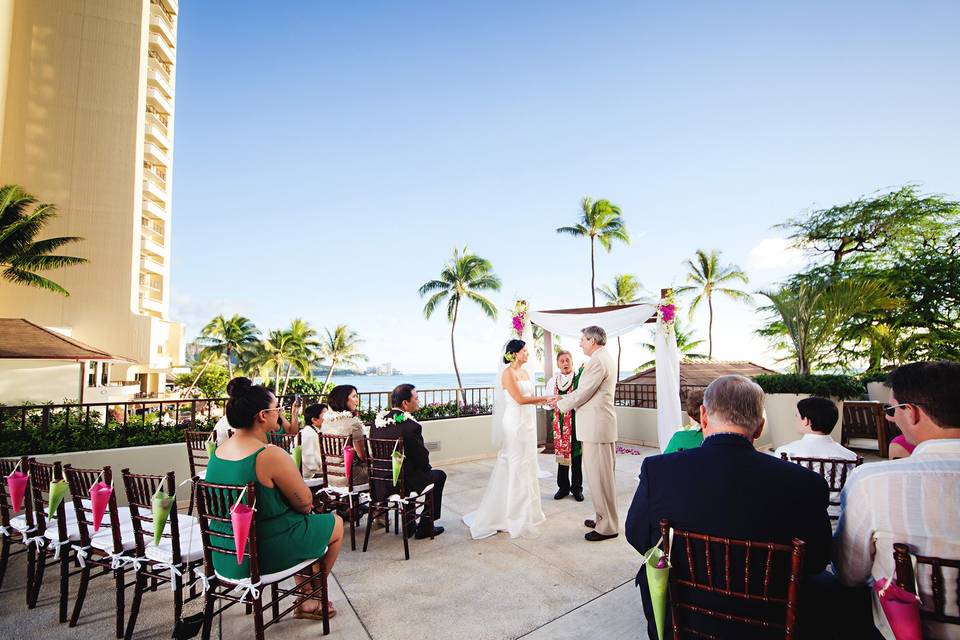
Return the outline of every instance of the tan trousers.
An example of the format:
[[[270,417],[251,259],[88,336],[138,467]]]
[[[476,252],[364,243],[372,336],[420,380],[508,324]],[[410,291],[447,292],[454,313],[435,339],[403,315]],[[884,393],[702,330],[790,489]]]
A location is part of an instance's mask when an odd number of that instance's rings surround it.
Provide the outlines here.
[[[619,533],[619,521],[617,512],[616,495],[615,462],[616,462],[615,443],[601,443],[583,442],[583,468],[597,517],[596,530],[599,534],[608,535]]]

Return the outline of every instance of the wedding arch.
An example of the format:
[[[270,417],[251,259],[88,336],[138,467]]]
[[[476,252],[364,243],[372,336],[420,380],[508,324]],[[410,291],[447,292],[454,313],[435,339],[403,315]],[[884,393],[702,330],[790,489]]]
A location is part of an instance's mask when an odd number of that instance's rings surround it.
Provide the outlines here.
[[[595,325],[603,328],[609,339],[623,335],[647,323],[657,323],[654,339],[657,400],[657,427],[660,450],[665,447],[671,436],[683,424],[680,397],[679,354],[673,324],[676,312],[671,289],[662,289],[660,301],[616,306],[529,311],[529,321],[544,329],[545,379],[549,380],[553,375],[553,335],[579,337],[584,327]]]

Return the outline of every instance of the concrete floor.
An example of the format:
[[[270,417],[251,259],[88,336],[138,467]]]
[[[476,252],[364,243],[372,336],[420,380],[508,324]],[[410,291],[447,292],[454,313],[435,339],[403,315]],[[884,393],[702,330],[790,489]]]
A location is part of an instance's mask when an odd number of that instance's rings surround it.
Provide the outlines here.
[[[473,542],[460,517],[478,505],[493,464],[492,459],[443,467],[448,474],[441,522],[447,531],[435,540],[411,541],[411,561],[404,561],[401,537],[379,531],[372,534],[369,551],[361,554],[363,527],[358,530],[358,551],[343,548],[330,583],[332,601],[339,614],[331,621],[331,640],[400,640],[418,638],[489,640],[521,638],[552,640],[598,636],[611,640],[642,637],[646,624],[633,578],[639,566],[639,556],[622,537],[599,543],[585,542],[583,520],[592,515],[588,486],[586,502],[576,503],[571,497],[554,502],[555,482],[553,477],[541,480],[541,494],[547,519],[536,539],[511,539],[505,534]],[[12,560],[0,594],[0,637],[43,640],[113,638],[114,594],[112,580],[104,578],[92,582],[78,628],[71,629],[56,622],[56,576],[48,575],[38,608],[28,611],[24,605],[25,559],[21,555]],[[172,628],[172,598],[168,589],[146,594],[134,636],[138,638],[169,638]],[[630,446],[642,454],[617,456],[618,498],[622,525],[633,494],[642,458],[656,450]],[[213,637],[252,638],[252,621],[236,606],[215,622]],[[321,623],[290,618],[267,630],[267,637],[288,640],[321,636]],[[552,456],[540,455],[541,468],[555,472]],[[199,601],[186,605],[188,614],[200,609]]]

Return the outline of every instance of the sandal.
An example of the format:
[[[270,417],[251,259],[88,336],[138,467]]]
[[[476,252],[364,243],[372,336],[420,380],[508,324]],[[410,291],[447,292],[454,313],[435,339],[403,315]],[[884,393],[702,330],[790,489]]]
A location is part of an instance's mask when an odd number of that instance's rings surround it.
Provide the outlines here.
[[[294,618],[298,619],[302,619],[320,621],[324,619],[321,608],[311,611],[304,611],[298,608],[294,612]],[[336,616],[336,611],[332,605],[332,603],[328,603],[328,619],[331,619]]]

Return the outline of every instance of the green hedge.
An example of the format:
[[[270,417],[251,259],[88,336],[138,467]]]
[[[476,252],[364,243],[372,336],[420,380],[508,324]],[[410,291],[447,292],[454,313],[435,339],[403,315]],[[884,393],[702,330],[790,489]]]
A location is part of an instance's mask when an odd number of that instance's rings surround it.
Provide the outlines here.
[[[884,371],[876,371],[874,372],[867,372],[859,376],[860,381],[865,385],[871,382],[885,382],[890,372]]]
[[[786,374],[771,374],[757,376],[753,378],[767,394],[781,393],[800,394],[808,394],[826,397],[834,397],[844,400],[861,398],[866,392],[865,384],[859,377],[842,375],[808,375]]]

